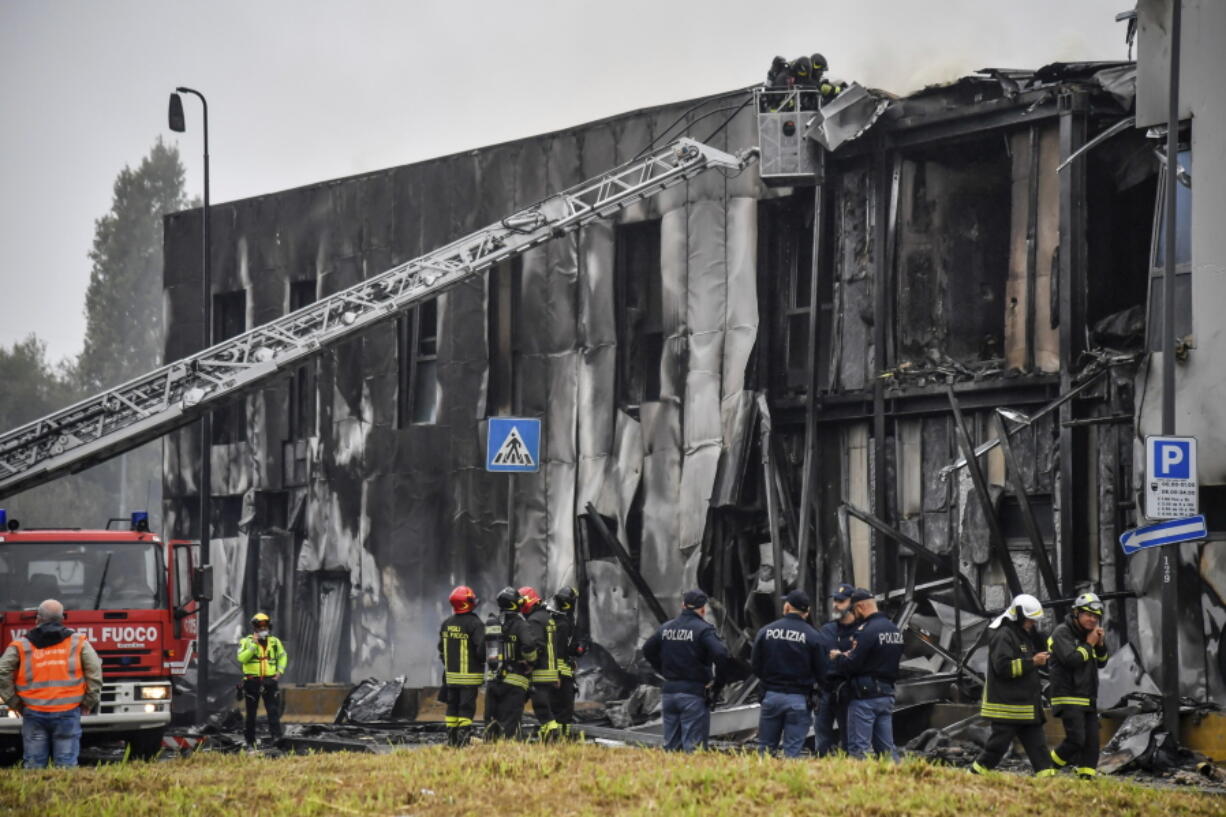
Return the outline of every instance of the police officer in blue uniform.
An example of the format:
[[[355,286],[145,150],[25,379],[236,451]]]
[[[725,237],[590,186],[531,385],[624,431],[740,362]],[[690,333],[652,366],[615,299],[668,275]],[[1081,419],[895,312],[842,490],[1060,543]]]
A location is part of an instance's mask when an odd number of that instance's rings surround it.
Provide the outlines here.
[[[709,731],[710,717],[706,694],[723,686],[729,659],[729,652],[711,624],[704,619],[708,597],[703,591],[696,589],[685,592],[681,614],[676,618],[663,624],[643,645],[642,652],[650,664],[665,679],[662,689],[662,716],[666,750],[691,752],[700,747],[705,748]]]
[[[847,751],[847,712],[850,696],[846,677],[829,664],[820,684],[820,694],[815,723],[816,754],[824,758],[836,749],[835,723],[839,726],[837,745],[842,751]],[[858,625],[852,608],[851,595],[855,589],[851,584],[844,583],[839,585],[831,596],[833,619],[823,624],[818,630],[824,656],[831,651],[848,652],[852,649],[852,635]]]
[[[835,670],[846,676],[851,698],[848,707],[848,753],[856,757],[864,757],[870,748],[878,755],[888,754],[897,759],[893,740],[892,717],[895,698],[894,687],[903,648],[903,636],[894,623],[878,611],[875,598],[869,590],[856,588],[851,595],[852,608],[859,623],[852,636],[853,645],[850,651],[831,650],[829,655]]]
[[[764,691],[761,702],[758,734],[759,752],[776,752],[782,739],[784,757],[798,757],[812,722],[811,696],[824,672],[826,657],[817,631],[806,622],[810,611],[809,596],[801,590],[793,590],[784,597],[783,617],[762,628],[757,634],[752,651],[752,670],[760,680]]]

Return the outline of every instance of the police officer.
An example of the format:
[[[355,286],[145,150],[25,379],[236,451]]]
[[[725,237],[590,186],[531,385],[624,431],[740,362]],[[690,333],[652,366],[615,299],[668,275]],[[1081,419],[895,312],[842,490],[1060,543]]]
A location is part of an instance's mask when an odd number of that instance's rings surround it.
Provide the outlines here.
[[[852,756],[863,758],[870,748],[879,755],[887,754],[897,759],[893,739],[892,716],[895,698],[894,687],[903,648],[903,636],[892,621],[878,611],[875,598],[871,592],[862,588],[855,588],[850,597],[857,624],[852,635],[852,646],[849,651],[831,650],[830,655],[835,670],[846,677],[850,696],[847,715],[847,750]]]
[[[846,677],[828,663],[827,670],[820,682],[820,695],[815,726],[817,756],[823,757],[834,751],[836,744],[834,725],[838,723],[838,745],[843,751],[847,751],[847,711],[850,695]],[[851,595],[855,589],[852,585],[844,583],[839,585],[831,596],[833,619],[823,624],[817,631],[825,655],[832,651],[849,652],[852,647],[852,634],[858,625],[852,608]]]
[[[523,603],[521,611],[530,629],[532,637],[539,647],[531,673],[530,695],[534,713],[539,724],[538,737],[543,742],[553,742],[560,737],[560,728],[552,710],[552,696],[559,686],[558,653],[555,642],[556,624],[535,588],[527,586],[518,589]]]
[[[1051,702],[1054,715],[1062,720],[1065,728],[1065,739],[1050,755],[1057,768],[1074,764],[1079,777],[1085,779],[1095,777],[1099,751],[1099,719],[1097,709],[1098,670],[1109,660],[1102,623],[1104,605],[1096,594],[1087,591],[1075,599],[1072,611],[1048,639]]]
[[[444,688],[447,706],[445,719],[448,746],[459,747],[467,745],[470,739],[478,692],[484,679],[483,666],[485,659],[485,626],[475,611],[478,601],[475,591],[466,586],[457,586],[448,597],[454,613],[441,624],[438,649],[444,670]]]
[[[708,597],[702,590],[694,589],[684,593],[682,611],[678,617],[663,624],[643,645],[642,652],[653,668],[665,678],[662,690],[662,716],[666,750],[691,752],[700,747],[705,748],[709,732],[710,716],[706,697],[709,690],[714,694],[724,684],[729,652],[713,626],[704,619]]]
[[[1033,595],[1021,594],[1014,598],[1008,609],[989,624],[989,655],[980,715],[990,721],[991,728],[987,744],[970,768],[973,773],[982,774],[996,767],[1016,737],[1020,740],[1037,777],[1054,775],[1042,727],[1043,720],[1039,668],[1048,663],[1049,653],[1038,648],[1037,625],[1044,615],[1040,602]]]
[[[825,655],[818,632],[807,623],[810,611],[809,596],[801,590],[793,590],[784,597],[783,617],[765,626],[759,631],[753,644],[751,661],[753,672],[760,680],[764,691],[761,702],[758,733],[759,751],[763,753],[777,751],[781,740],[785,757],[798,757],[812,722],[811,696],[824,671]]]
[[[516,588],[508,586],[501,590],[496,599],[502,617],[499,655],[488,662],[493,679],[487,690],[486,715],[486,738],[518,738],[521,734],[520,723],[530,684],[530,674],[538,656],[539,644],[520,612],[523,608],[524,600]]]
[[[255,751],[256,725],[259,702],[263,699],[271,737],[275,740],[283,736],[280,718],[281,714],[279,680],[287,668],[288,658],[283,645],[279,638],[271,634],[271,618],[266,614],[260,611],[251,618],[253,632],[241,640],[236,657],[244,677],[242,689],[246,708],[245,730],[244,734],[247,751]]]
[[[550,701],[552,714],[559,725],[559,732],[563,738],[569,738],[574,720],[574,705],[576,694],[575,675],[577,668],[577,661],[586,651],[586,644],[578,635],[575,626],[574,615],[579,593],[575,588],[567,586],[554,593],[550,614],[554,629],[554,642],[557,653],[557,664],[559,676],[559,684],[552,692]]]

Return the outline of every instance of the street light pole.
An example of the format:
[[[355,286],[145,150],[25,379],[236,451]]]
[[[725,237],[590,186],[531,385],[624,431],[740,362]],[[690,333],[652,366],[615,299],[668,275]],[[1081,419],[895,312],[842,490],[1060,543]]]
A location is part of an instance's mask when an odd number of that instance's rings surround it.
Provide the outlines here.
[[[210,211],[210,180],[208,138],[208,107],[206,98],[198,90],[180,86],[170,96],[169,127],[176,132],[185,132],[185,124],[180,93],[190,93],[200,99],[203,116],[203,145],[204,175],[202,221],[202,287],[201,292],[202,332],[202,349],[207,349],[212,342]],[[200,421],[200,456],[199,483],[200,567],[211,565],[211,513],[210,509],[211,489],[211,411],[204,411]],[[208,718],[207,695],[209,675],[209,626],[210,598],[199,602],[197,666],[197,693],[196,722],[202,724]]]

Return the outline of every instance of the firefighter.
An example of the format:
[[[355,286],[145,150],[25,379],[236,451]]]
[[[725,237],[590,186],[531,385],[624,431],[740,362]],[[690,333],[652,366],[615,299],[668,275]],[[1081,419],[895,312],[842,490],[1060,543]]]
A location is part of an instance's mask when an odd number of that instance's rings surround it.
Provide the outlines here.
[[[895,697],[894,686],[903,649],[903,636],[893,622],[878,611],[875,596],[868,590],[856,587],[849,597],[857,623],[852,635],[852,647],[849,651],[831,650],[829,654],[834,670],[845,677],[850,698],[847,708],[847,751],[854,757],[865,757],[870,747],[878,755],[889,755],[896,759],[892,719]]]
[[[664,680],[662,688],[662,716],[666,750],[691,752],[700,747],[705,748],[709,731],[710,717],[709,706],[716,700],[725,682],[729,652],[712,625],[704,619],[708,597],[702,590],[695,589],[685,592],[681,613],[678,617],[663,624],[642,646],[643,655]]]
[[[244,736],[246,748],[249,752],[255,752],[256,734],[256,722],[260,699],[263,699],[271,737],[275,741],[283,736],[281,721],[281,703],[279,681],[286,669],[288,658],[282,642],[272,634],[272,622],[267,614],[260,612],[252,616],[251,623],[253,632],[241,640],[236,657],[243,675],[242,692],[246,707],[246,715]]]
[[[521,614],[525,601],[514,587],[507,586],[500,591],[496,600],[502,615],[499,655],[488,662],[493,677],[487,690],[486,737],[490,739],[519,738],[521,734],[520,722],[530,684],[530,674],[537,659],[539,646],[530,627]]]
[[[531,673],[530,697],[534,714],[539,724],[538,737],[541,742],[552,742],[560,738],[560,727],[552,708],[553,697],[560,687],[559,660],[560,656],[556,641],[556,623],[535,588],[526,586],[518,589],[524,604],[521,612],[531,630],[533,639],[540,646]]]
[[[821,96],[822,104],[828,102],[843,91],[845,87],[842,82],[824,77],[828,64],[825,57],[819,53],[815,53],[809,58],[811,73],[811,83],[817,87]]]
[[[101,696],[102,670],[100,659],[84,635],[65,628],[63,606],[58,600],[47,599],[38,606],[34,627],[23,637],[14,638],[0,658],[0,697],[13,713],[22,719],[23,768],[45,768],[51,759],[56,767],[77,767],[82,716],[96,709]]]
[[[478,601],[476,594],[469,586],[457,586],[448,597],[454,613],[441,624],[438,649],[444,670],[444,685],[447,709],[445,718],[448,746],[465,747],[470,740],[479,689],[484,680],[483,665],[485,658],[485,625],[475,611]]]
[[[783,617],[765,626],[759,631],[753,644],[751,661],[754,674],[760,679],[763,689],[758,732],[759,752],[776,752],[781,741],[785,757],[798,757],[812,723],[812,694],[824,672],[825,657],[818,632],[807,622],[810,611],[810,598],[801,590],[793,590],[784,597]]]
[[[1104,605],[1096,594],[1087,591],[1075,599],[1072,611],[1048,639],[1051,702],[1054,715],[1062,720],[1065,728],[1065,740],[1049,755],[1057,768],[1074,764],[1079,777],[1086,779],[1096,777],[1099,752],[1099,719],[1097,709],[1098,671],[1109,659],[1102,624]]]
[[[843,751],[847,751],[847,712],[850,696],[846,678],[829,664],[820,684],[820,692],[815,724],[816,752],[821,758],[834,751],[836,744],[834,725],[838,724],[838,746]],[[824,651],[850,652],[852,646],[852,636],[857,624],[850,597],[855,588],[851,584],[844,583],[839,585],[831,596],[833,619],[823,624],[817,631]]]
[[[980,715],[990,721],[991,729],[986,745],[971,767],[973,773],[982,774],[996,767],[1016,737],[1020,740],[1037,777],[1054,775],[1042,727],[1043,715],[1038,668],[1048,664],[1049,653],[1038,648],[1037,626],[1044,614],[1040,603],[1033,595],[1021,594],[1013,599],[1008,609],[989,624],[989,653]]]
[[[577,660],[586,653],[587,645],[578,635],[575,624],[575,609],[579,594],[575,588],[567,586],[556,592],[552,599],[551,619],[554,625],[554,640],[558,656],[559,685],[555,689],[551,697],[551,710],[559,726],[561,737],[570,738],[574,718],[576,691],[575,676],[577,669]]]

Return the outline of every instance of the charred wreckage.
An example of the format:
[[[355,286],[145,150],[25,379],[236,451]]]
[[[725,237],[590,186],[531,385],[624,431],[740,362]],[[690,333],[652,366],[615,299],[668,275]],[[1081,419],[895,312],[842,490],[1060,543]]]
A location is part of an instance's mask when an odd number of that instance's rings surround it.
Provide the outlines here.
[[[595,645],[578,674],[581,699],[607,702],[619,728],[649,717],[652,697],[638,646],[695,585],[710,592],[713,618],[733,652],[743,655],[788,588],[823,597],[840,581],[874,587],[908,641],[898,695],[900,735],[936,752],[950,733],[929,731],[936,702],[977,700],[984,666],[986,622],[1017,593],[1034,593],[1058,616],[1078,592],[1092,588],[1106,600],[1110,663],[1101,706],[1151,710],[1162,658],[1148,632],[1158,617],[1158,560],[1124,556],[1116,540],[1138,520],[1138,435],[1156,347],[1163,162],[1135,117],[1136,63],[1055,63],[1034,71],[990,69],[900,98],[853,84],[826,95],[770,85],[641,111],[542,136],[213,207],[213,341],[225,340],[359,281],[686,132],[731,155],[758,146],[758,163],[695,177],[532,249],[331,349],[215,412],[210,451],[186,428],[165,437],[164,514],[167,536],[189,537],[199,530],[197,461],[211,458],[215,584],[212,661],[226,667],[243,621],[258,608],[274,614],[293,658],[288,680],[302,683],[397,677],[410,689],[438,685],[434,640],[451,585],[464,582],[489,599],[502,584],[580,587],[580,625]],[[1226,697],[1226,566],[1205,546],[1178,560],[1180,688],[1192,710]],[[199,210],[166,217],[166,360],[177,360],[199,348]],[[540,470],[511,477],[483,469],[487,420],[508,415],[542,418]],[[737,734],[755,690],[751,679],[731,691],[718,732]],[[1222,497],[1221,477],[1201,486],[1209,499]],[[1190,284],[1181,282],[1179,310],[1190,311]]]

